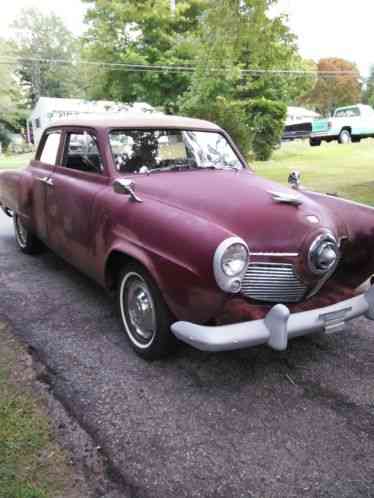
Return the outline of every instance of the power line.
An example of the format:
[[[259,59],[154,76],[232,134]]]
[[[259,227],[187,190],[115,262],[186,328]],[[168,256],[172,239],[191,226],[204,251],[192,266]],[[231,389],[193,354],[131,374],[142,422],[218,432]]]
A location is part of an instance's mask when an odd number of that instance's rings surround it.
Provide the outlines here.
[[[80,59],[75,60],[59,59],[35,58],[12,57],[0,56],[0,64],[9,64],[22,62],[27,63],[41,63],[67,65],[82,65],[111,68],[113,70],[119,70],[139,72],[186,72],[190,73],[196,71],[197,66],[187,65],[146,64],[118,63],[99,61],[91,61]],[[354,76],[359,78],[364,81],[366,78],[362,77],[357,71],[328,71],[289,69],[274,69],[254,68],[252,69],[244,69],[240,70],[240,75],[264,75],[317,76],[333,77],[340,76]],[[227,72],[226,68],[215,67],[208,70],[217,73]]]

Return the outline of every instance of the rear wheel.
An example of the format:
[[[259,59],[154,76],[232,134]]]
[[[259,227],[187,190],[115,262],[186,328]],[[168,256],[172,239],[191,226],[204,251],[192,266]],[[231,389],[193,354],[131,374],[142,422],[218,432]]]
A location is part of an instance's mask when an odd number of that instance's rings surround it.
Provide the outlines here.
[[[320,146],[321,144],[321,139],[314,138],[310,138],[310,146]]]
[[[339,138],[338,140],[340,144],[350,144],[352,141],[352,139],[350,131],[346,129],[345,129],[343,130],[342,130],[339,136]]]
[[[19,248],[23,253],[30,254],[36,254],[42,251],[43,247],[39,239],[28,230],[23,223],[21,218],[17,213],[13,213],[13,218],[15,233],[16,241]]]
[[[154,360],[165,356],[173,351],[176,345],[176,339],[169,328],[173,322],[172,316],[157,286],[141,265],[134,263],[125,267],[120,274],[118,289],[118,306],[125,334],[131,345],[138,355],[148,360]]]

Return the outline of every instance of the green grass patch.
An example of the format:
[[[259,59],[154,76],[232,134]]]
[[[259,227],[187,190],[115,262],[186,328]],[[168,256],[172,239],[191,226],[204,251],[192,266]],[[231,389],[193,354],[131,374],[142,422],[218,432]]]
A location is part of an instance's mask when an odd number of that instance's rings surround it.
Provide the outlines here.
[[[9,156],[5,155],[0,155],[0,170],[3,169],[16,169],[24,167],[26,167],[29,163],[33,156],[34,155],[29,153],[27,154],[22,154]]]
[[[67,463],[65,454],[54,441],[47,417],[40,399],[36,398],[30,389],[30,383],[32,379],[32,369],[28,361],[28,357],[19,344],[7,331],[4,325],[0,321],[0,342],[1,346],[0,363],[0,498],[53,498],[57,496],[71,496],[65,493],[69,488],[72,481],[72,469]]]
[[[287,143],[274,153],[272,160],[265,162],[258,162],[254,163],[256,171],[261,176],[283,183],[287,183],[289,173],[293,170],[299,170],[302,175],[302,183],[305,187],[324,193],[331,193],[363,203],[374,205],[374,140],[369,139],[358,144],[340,145],[336,143],[324,144],[320,147],[310,147],[309,142],[299,142]]]

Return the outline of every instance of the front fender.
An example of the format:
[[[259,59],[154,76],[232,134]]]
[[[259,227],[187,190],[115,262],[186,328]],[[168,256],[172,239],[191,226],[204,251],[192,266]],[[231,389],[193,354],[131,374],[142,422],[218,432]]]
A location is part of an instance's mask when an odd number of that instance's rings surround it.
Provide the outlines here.
[[[219,289],[214,279],[212,263],[215,249],[222,240],[232,235],[220,226],[180,210],[149,199],[142,204],[121,199],[122,207],[111,218],[107,217],[107,226],[103,231],[103,238],[108,241],[103,270],[103,280],[107,282],[108,265],[114,254],[122,254],[127,258],[137,261],[150,273],[163,295],[170,309],[178,319],[191,320],[201,323],[208,321],[221,310],[228,296]]]

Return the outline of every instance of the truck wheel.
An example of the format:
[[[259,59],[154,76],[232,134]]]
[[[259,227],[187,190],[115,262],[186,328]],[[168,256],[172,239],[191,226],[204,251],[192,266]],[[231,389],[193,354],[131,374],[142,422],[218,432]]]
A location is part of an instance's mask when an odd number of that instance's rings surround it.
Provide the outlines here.
[[[177,341],[171,331],[170,327],[174,320],[157,286],[141,265],[133,263],[126,266],[121,272],[118,284],[117,302],[124,331],[132,347],[138,355],[147,360],[153,360],[161,358],[174,351]]]
[[[314,138],[310,138],[310,146],[320,146],[321,144],[321,139]]]
[[[25,227],[20,218],[15,212],[13,218],[15,233],[16,241],[19,248],[23,253],[28,254],[36,254],[42,252],[43,246],[39,239],[35,236]]]
[[[338,140],[340,144],[349,144],[353,141],[352,140],[351,134],[349,130],[343,129],[345,130],[342,130],[339,136],[339,138]]]

